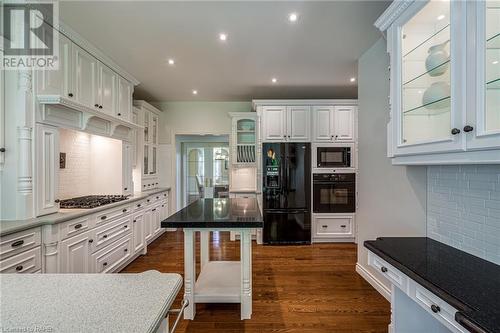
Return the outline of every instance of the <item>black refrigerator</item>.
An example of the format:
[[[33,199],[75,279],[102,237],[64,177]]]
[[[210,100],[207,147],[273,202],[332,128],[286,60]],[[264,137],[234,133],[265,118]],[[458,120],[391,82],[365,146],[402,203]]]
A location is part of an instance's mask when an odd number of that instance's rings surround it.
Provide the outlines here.
[[[264,244],[311,244],[311,150],[310,143],[263,143],[263,207],[264,219],[263,238]]]

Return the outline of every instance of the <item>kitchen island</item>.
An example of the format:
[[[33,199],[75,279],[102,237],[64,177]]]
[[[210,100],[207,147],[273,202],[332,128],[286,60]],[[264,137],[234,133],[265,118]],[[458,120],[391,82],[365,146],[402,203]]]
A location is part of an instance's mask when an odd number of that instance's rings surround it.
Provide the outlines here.
[[[253,229],[263,228],[263,219],[256,198],[233,198],[229,199],[200,199],[184,208],[160,223],[163,228],[184,228],[184,261],[185,265],[184,288],[184,297],[189,303],[184,312],[184,319],[194,319],[196,312],[196,303],[241,303],[241,319],[250,319],[252,312],[252,261],[251,236]],[[231,231],[240,233],[240,261],[209,261],[209,237],[211,231]],[[197,280],[196,278],[195,236],[196,232],[200,232],[200,249],[201,271]]]

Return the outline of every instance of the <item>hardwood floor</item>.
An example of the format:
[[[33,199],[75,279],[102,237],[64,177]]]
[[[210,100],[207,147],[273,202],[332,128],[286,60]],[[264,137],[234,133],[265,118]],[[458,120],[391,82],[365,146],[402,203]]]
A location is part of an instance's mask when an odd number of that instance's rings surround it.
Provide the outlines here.
[[[257,245],[253,242],[253,314],[251,320],[240,321],[239,304],[205,304],[197,305],[197,314],[194,321],[182,321],[177,332],[231,333],[236,332],[288,332],[292,333],[341,332],[386,332],[390,319],[390,304],[360,276],[355,272],[356,248],[355,244],[316,244],[308,246],[267,246]],[[148,247],[148,254],[140,257],[125,268],[122,272],[140,272],[153,269],[163,272],[175,272],[183,274],[183,231],[165,233]],[[239,242],[229,242],[229,233],[214,233],[211,239],[211,260],[239,260]],[[178,307],[182,298],[182,289],[173,305]]]

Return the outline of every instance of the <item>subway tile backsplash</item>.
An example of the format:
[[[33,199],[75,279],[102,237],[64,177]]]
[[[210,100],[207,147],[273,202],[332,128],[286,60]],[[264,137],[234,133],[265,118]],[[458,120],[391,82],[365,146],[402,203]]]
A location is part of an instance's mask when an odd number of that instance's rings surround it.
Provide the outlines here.
[[[429,237],[492,262],[500,265],[500,165],[462,165],[458,166],[428,166],[427,225],[427,233]]]

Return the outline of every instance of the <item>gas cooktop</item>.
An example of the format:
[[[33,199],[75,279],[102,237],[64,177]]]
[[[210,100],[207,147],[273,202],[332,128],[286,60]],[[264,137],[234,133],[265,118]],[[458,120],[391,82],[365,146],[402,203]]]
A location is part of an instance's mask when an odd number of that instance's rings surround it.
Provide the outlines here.
[[[86,196],[68,199],[62,200],[60,202],[60,208],[65,209],[89,209],[94,208],[116,202],[122,201],[128,199],[128,196],[118,195],[90,195]]]

